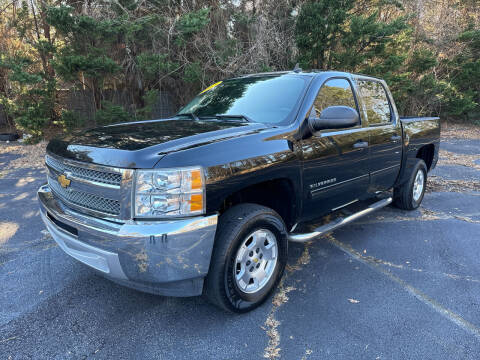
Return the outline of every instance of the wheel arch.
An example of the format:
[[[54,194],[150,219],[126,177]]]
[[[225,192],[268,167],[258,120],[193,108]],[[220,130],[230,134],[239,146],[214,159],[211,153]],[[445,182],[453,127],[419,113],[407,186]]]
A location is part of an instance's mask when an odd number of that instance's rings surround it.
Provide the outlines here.
[[[416,158],[424,160],[425,163],[427,167],[427,171],[430,171],[431,168],[433,163],[435,152],[435,145],[433,144],[428,144],[423,146],[417,151]]]
[[[233,206],[244,203],[250,203],[265,206],[274,210],[281,216],[288,230],[291,229],[297,220],[299,208],[298,199],[293,181],[288,178],[277,178],[270,180],[250,184],[230,193],[224,197],[218,210],[221,215]]]

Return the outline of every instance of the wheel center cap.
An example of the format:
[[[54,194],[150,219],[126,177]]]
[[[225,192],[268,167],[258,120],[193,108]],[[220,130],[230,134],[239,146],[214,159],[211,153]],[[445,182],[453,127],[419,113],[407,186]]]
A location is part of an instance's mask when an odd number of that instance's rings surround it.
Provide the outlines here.
[[[258,261],[258,258],[254,258],[253,261],[256,263],[258,263],[259,259]]]

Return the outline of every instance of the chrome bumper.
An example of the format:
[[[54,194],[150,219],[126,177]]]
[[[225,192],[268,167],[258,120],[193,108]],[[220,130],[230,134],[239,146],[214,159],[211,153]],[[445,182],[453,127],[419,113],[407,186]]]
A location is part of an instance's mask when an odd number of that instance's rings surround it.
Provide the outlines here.
[[[203,281],[208,272],[218,217],[217,215],[167,221],[130,221],[123,223],[104,220],[76,212],[55,199],[48,185],[44,185],[38,191],[38,196],[42,218],[48,230],[61,249],[74,258],[96,270],[101,274],[116,282],[139,290],[157,294],[176,296],[190,296],[202,294]]]

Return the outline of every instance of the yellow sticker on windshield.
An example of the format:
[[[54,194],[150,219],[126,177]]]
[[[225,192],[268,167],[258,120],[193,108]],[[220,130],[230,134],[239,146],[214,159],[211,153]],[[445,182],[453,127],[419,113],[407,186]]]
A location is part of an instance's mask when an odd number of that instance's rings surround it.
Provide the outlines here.
[[[201,94],[207,91],[208,91],[222,83],[222,81],[220,81],[208,87],[199,93]]]

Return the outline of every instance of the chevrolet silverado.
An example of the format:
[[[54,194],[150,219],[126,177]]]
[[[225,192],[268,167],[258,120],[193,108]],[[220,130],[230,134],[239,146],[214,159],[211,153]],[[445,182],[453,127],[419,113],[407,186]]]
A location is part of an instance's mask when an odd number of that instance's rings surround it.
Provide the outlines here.
[[[282,276],[287,260],[289,242],[307,242],[391,203],[402,209],[411,210],[419,206],[424,196],[428,172],[436,166],[439,150],[440,124],[438,118],[400,118],[386,82],[376,78],[334,71],[304,71],[296,69],[292,71],[248,75],[222,81],[204,90],[174,116],[168,119],[121,123],[87,130],[50,141],[47,150],[48,183],[38,190],[42,218],[53,238],[66,253],[117,283],[150,293],[172,296],[191,296],[205,294],[217,306],[235,312],[246,312],[258,306],[272,293]]]

